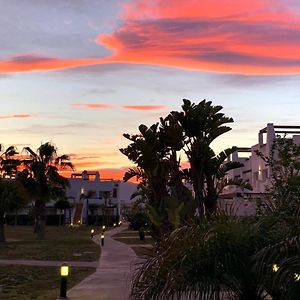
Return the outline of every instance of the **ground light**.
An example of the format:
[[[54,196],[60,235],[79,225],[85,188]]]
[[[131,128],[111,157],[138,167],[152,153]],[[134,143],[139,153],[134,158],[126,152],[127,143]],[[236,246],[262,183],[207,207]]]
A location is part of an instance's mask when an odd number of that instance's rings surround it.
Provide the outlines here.
[[[94,236],[94,231],[95,233],[94,229],[91,229],[91,233],[90,231],[91,235],[91,238],[95,237]]]
[[[116,228],[116,223],[113,223],[113,227]]]
[[[61,266],[60,271],[61,278],[60,289],[60,298],[67,298],[67,278],[69,274],[69,266],[65,263],[64,262]]]
[[[273,272],[277,272],[279,270],[279,266],[277,264],[273,264],[272,266],[272,270]]]
[[[102,232],[101,235],[101,246],[104,246],[104,232]]]

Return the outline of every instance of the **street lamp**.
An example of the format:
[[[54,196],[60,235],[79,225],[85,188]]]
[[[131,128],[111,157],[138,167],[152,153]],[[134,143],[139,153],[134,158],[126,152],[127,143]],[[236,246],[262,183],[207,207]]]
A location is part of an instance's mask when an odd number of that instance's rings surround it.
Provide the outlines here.
[[[65,263],[64,262],[61,266],[60,271],[61,278],[60,289],[60,298],[67,298],[67,278],[69,274],[69,266]]]

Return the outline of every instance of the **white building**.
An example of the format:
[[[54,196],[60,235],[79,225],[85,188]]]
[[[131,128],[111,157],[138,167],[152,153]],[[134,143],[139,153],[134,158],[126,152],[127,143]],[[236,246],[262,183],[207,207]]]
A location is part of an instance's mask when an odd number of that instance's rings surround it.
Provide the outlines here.
[[[239,168],[229,171],[227,175],[228,178],[240,178],[250,183],[254,191],[242,190],[234,186],[229,186],[225,188],[221,196],[220,202],[220,206],[226,210],[231,209],[235,213],[241,215],[250,215],[255,214],[256,206],[256,199],[261,198],[266,192],[266,188],[270,186],[271,174],[270,166],[266,166],[265,162],[256,154],[257,150],[268,157],[275,137],[279,135],[285,135],[293,139],[294,143],[300,144],[300,126],[281,126],[270,123],[266,127],[260,130],[258,134],[258,143],[250,148],[238,148],[231,156],[229,160],[232,161],[237,161],[243,163],[244,167]]]
[[[68,223],[79,224],[94,223],[97,217],[97,222],[104,223],[112,223],[120,217],[125,216],[126,210],[131,204],[131,196],[137,189],[137,185],[133,183],[123,182],[119,180],[109,179],[101,179],[98,171],[84,171],[81,173],[73,173],[69,179],[69,186],[66,192],[66,197],[71,204],[71,208],[66,214],[65,222]],[[54,214],[54,201],[50,201],[47,205],[48,214]]]

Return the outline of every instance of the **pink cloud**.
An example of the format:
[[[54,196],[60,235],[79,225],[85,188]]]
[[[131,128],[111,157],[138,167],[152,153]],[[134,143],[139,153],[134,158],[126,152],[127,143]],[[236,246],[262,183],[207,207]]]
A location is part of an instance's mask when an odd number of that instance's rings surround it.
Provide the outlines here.
[[[153,110],[161,110],[166,108],[166,106],[158,105],[126,105],[124,106],[120,106],[124,109],[133,110],[140,110],[144,111]]]
[[[24,54],[5,60],[0,61],[0,73],[25,72],[40,70],[54,70],[109,63],[119,63],[148,64],[198,70],[205,70],[221,72],[233,72],[245,74],[285,74],[300,73],[300,17],[298,9],[293,9],[292,5],[296,5],[294,1],[280,0],[222,0],[162,0],[133,0],[123,5],[122,21],[117,29],[108,35],[100,33],[95,42],[111,50],[111,56],[100,58],[78,58],[66,59],[40,56],[35,54]]]
[[[10,115],[0,115],[0,119],[4,119],[19,118],[30,118],[33,116],[30,114],[14,114]]]
[[[95,109],[102,109],[114,107],[112,105],[108,104],[92,103],[88,104],[71,104],[71,106],[76,107],[84,108]]]
[[[125,4],[123,13],[124,23],[111,34],[100,34],[96,41],[112,50],[114,61],[161,65],[200,70],[209,70],[225,72],[235,72],[247,74],[267,74],[300,73],[300,17],[289,8],[289,2],[281,0],[251,0],[225,0],[220,4],[220,0],[186,0],[158,0],[154,1],[142,0],[136,0]]]

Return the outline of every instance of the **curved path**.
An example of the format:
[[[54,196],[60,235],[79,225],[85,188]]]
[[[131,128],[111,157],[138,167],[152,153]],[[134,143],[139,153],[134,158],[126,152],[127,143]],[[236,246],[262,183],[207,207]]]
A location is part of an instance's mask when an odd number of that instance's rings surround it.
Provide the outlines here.
[[[106,232],[105,237],[104,245],[101,250],[101,254],[98,267],[97,267],[96,272],[86,278],[78,284],[68,291],[67,295],[69,300],[127,300],[129,297],[131,275],[135,267],[135,265],[138,260],[133,250],[127,245],[112,239],[111,236],[127,228],[127,224],[123,224],[119,227]],[[94,237],[94,241],[100,245],[100,237],[98,235]]]

